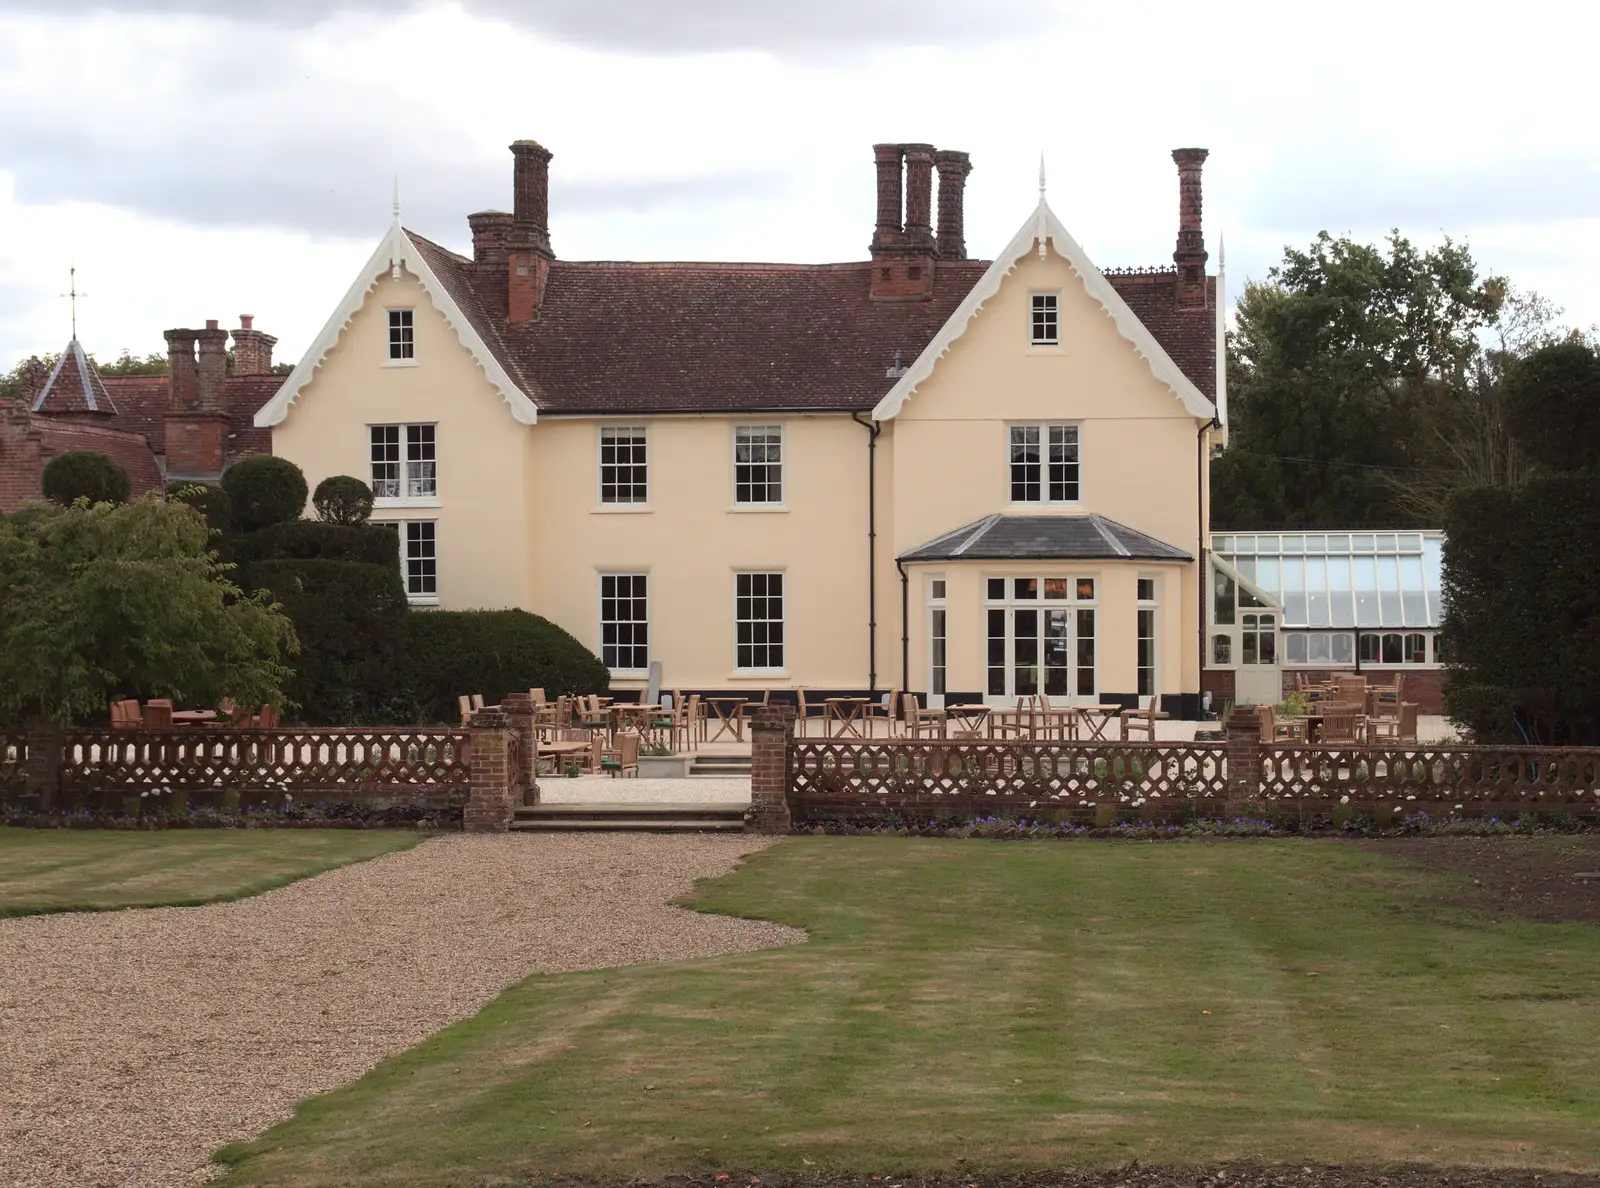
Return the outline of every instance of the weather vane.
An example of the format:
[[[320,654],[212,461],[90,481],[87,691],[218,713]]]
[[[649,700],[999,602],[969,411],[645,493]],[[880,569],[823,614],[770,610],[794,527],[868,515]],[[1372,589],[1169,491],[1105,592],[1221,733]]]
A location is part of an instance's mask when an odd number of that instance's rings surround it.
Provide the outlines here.
[[[88,294],[80,294],[76,289],[75,272],[75,262],[69,268],[69,293],[58,296],[69,298],[70,302],[72,335],[72,339],[76,341],[76,302],[79,296],[88,296]]]

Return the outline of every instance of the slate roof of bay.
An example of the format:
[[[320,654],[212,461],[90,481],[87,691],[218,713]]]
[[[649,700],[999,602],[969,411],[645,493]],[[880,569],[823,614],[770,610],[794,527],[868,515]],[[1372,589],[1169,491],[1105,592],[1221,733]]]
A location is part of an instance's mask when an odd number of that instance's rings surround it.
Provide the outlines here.
[[[957,529],[899,555],[901,561],[1100,560],[1134,560],[1184,562],[1193,560],[1191,553],[1097,514],[1031,515],[995,514]]]

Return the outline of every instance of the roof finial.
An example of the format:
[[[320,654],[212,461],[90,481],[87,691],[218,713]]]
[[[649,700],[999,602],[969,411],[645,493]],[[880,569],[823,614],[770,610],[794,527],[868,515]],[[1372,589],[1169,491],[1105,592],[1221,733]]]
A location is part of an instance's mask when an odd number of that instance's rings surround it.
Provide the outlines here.
[[[88,294],[81,294],[76,290],[75,273],[75,261],[69,265],[69,293],[58,295],[70,299],[71,334],[72,340],[76,341],[76,301],[79,296],[88,296]]]
[[[1046,183],[1046,178],[1045,157],[1041,151],[1039,173],[1039,193],[1041,202],[1045,201]]]
[[[1219,247],[1218,258],[1219,274],[1225,267],[1225,237],[1219,230]]]
[[[394,223],[398,226],[401,220],[401,211],[400,192],[398,180],[398,174],[394,174],[393,189],[393,195],[392,206]]]

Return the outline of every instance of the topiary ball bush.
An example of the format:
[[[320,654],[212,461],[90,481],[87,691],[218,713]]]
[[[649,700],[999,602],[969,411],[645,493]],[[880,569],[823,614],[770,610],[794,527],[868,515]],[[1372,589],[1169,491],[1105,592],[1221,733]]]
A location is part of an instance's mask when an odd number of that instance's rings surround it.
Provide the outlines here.
[[[324,478],[316,488],[311,500],[320,520],[332,524],[352,526],[364,524],[369,518],[373,508],[374,496],[370,487],[359,479],[345,474]]]
[[[168,485],[166,494],[169,501],[182,503],[199,511],[213,530],[227,533],[232,527],[231,502],[226,492],[220,488],[196,482],[179,481]]]
[[[92,503],[124,504],[131,496],[131,482],[127,472],[106,454],[90,451],[73,451],[57,455],[44,467],[42,478],[42,489],[46,498],[63,506],[70,506],[80,497],[87,498]]]
[[[300,468],[286,459],[269,455],[257,455],[245,458],[233,464],[224,472],[221,483],[231,502],[234,520],[239,528],[249,531],[300,518],[307,500],[308,486]]]

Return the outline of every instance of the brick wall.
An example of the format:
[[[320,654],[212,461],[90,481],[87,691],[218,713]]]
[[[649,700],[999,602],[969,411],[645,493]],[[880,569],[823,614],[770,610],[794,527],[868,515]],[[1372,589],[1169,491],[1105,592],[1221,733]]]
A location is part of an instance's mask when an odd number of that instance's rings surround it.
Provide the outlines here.
[[[788,745],[793,736],[795,708],[786,704],[766,705],[758,711],[751,725],[752,743],[751,807],[747,816],[747,828],[757,833],[789,833],[792,823],[788,800],[789,786]]]
[[[15,511],[25,502],[42,498],[41,481],[44,460],[42,454],[42,435],[34,423],[34,419],[20,404],[8,404],[0,408],[0,513],[9,514]]]
[[[513,794],[514,778],[511,768],[512,734],[509,717],[497,709],[486,709],[474,714],[469,731],[469,761],[471,770],[470,791],[463,818],[464,829],[471,832],[506,832],[514,816]]]

